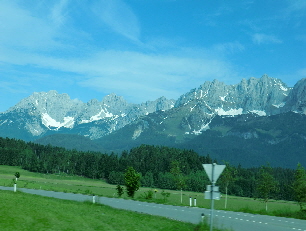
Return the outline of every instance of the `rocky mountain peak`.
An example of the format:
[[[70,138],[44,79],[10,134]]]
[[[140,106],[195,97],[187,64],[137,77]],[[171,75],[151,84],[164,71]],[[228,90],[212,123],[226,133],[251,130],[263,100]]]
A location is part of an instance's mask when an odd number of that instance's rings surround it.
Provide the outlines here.
[[[50,115],[60,118],[68,113],[72,109],[78,110],[76,109],[84,104],[78,100],[71,100],[68,94],[59,94],[56,90],[52,90],[48,92],[36,92],[26,98],[22,100],[14,106],[9,109],[8,112],[15,111],[28,111],[34,114],[48,113]]]
[[[175,107],[180,107],[182,105],[200,103],[206,112],[211,112],[220,115],[234,115],[252,112],[261,115],[267,115],[274,114],[275,112],[284,101],[291,89],[287,87],[285,83],[278,79],[272,78],[264,74],[261,78],[255,78],[253,77],[247,80],[243,79],[239,84],[233,85],[227,85],[222,82],[215,80],[212,82],[207,81],[197,89],[193,89],[189,92],[181,96],[176,102]],[[279,105],[274,107],[271,105]]]
[[[101,101],[94,99],[84,103],[76,99],[71,99],[68,94],[60,94],[56,91],[42,92],[37,92],[24,99],[4,113],[0,113],[0,135],[9,133],[24,134],[16,137],[18,138],[27,137],[27,140],[32,140],[36,137],[41,137],[53,132],[64,133],[71,133],[83,135],[93,139],[98,139],[137,121],[153,112],[164,111],[153,115],[163,119],[158,123],[168,127],[172,127],[167,118],[177,118],[171,132],[181,129],[184,134],[198,134],[208,129],[214,118],[252,113],[256,116],[267,116],[289,111],[293,111],[306,114],[306,79],[303,79],[296,84],[293,89],[288,87],[281,80],[264,75],[260,78],[242,79],[240,83],[233,85],[228,85],[217,80],[207,81],[198,87],[180,96],[178,100],[168,99],[161,97],[153,101],[147,101],[140,104],[128,103],[123,97],[112,93],[104,97]]]
[[[113,111],[117,113],[118,113],[125,110],[125,108],[130,104],[121,96],[117,96],[116,94],[112,93],[110,94],[105,96],[102,100],[102,102],[101,102],[104,107],[108,108]]]
[[[282,111],[292,111],[304,114],[306,114],[306,78],[303,78],[297,82],[290,93],[289,93],[287,102]]]

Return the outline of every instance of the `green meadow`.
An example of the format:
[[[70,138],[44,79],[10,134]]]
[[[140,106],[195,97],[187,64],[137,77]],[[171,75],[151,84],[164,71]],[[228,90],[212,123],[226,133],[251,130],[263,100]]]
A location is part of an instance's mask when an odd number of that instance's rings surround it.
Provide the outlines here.
[[[83,230],[103,230],[107,231],[118,230],[122,231],[127,230],[167,230],[190,231],[194,230],[203,231],[209,230],[209,226],[205,223],[197,225],[173,220],[161,217],[123,210],[116,209],[100,204],[92,204],[92,202],[78,202],[45,197],[19,192],[0,190],[0,218],[1,230],[27,230],[31,231],[35,230]],[[115,196],[115,186],[107,184],[100,180],[93,180],[80,177],[61,175],[47,175],[38,173],[34,173],[23,170],[18,167],[4,166],[0,166],[0,186],[13,186],[13,182],[15,172],[19,172],[21,176],[17,182],[17,188],[22,187],[27,188],[48,190],[87,194],[93,194],[110,197]],[[160,200],[159,193],[156,199]],[[138,196],[142,193],[138,191]],[[213,229],[215,230],[222,231],[218,229]],[[140,189],[144,191],[147,189]]]
[[[57,191],[73,193],[88,194],[94,194],[99,196],[112,197],[117,197],[116,189],[116,185],[107,184],[107,183],[101,180],[96,180],[75,176],[70,176],[66,174],[59,174],[61,175],[35,173],[24,170],[18,167],[6,166],[0,165],[0,185],[5,186],[13,186],[13,181],[15,172],[20,172],[21,176],[17,182],[17,187],[24,188],[39,189],[51,191]],[[153,195],[152,202],[163,203],[168,204],[189,206],[190,196],[192,199],[196,198],[197,203],[197,207],[210,208],[210,200],[204,200],[204,193],[191,192],[187,191],[183,191],[183,202],[181,205],[181,192],[179,191],[157,189],[156,195]],[[253,198],[245,198],[232,196],[228,196],[227,210],[234,211],[241,211],[248,210],[259,213],[264,213],[265,207],[264,203],[258,200],[254,200]],[[298,211],[299,207],[295,202],[277,200],[271,200],[268,204],[268,212],[274,212],[279,210]],[[153,189],[141,187],[135,194],[135,199],[148,201],[142,197],[143,195]],[[224,209],[225,201],[225,194],[220,200],[215,200],[215,209]],[[166,201],[162,195],[162,191],[169,192],[170,194]],[[128,197],[125,193],[122,197],[127,199]]]
[[[35,229],[30,230],[151,230],[147,228],[148,225],[153,230],[206,230],[206,228],[158,217],[124,211],[119,212],[115,209],[103,205],[57,200],[58,199],[40,197],[32,195],[26,195],[22,193],[5,192],[1,192],[1,214],[6,216],[1,216],[1,224],[5,224],[6,230],[28,230],[25,228],[35,225]],[[18,167],[6,166],[0,166],[0,185],[13,187],[16,171],[21,175],[17,182],[17,188],[27,188],[85,194],[94,194],[98,196],[113,197],[117,197],[115,185],[111,185],[101,180],[96,180],[75,176],[71,176],[64,174],[45,174],[29,172]],[[296,203],[287,201],[277,201],[273,200],[268,203],[268,212],[265,211],[265,205],[260,201],[249,198],[245,198],[228,196],[227,210],[291,217],[294,214],[299,214],[299,207]],[[205,200],[203,193],[183,191],[183,202],[181,203],[181,191],[157,189],[152,199],[146,199],[146,195],[148,191],[153,189],[143,187],[135,193],[135,200],[184,206],[189,206],[190,196],[193,201],[196,197],[197,207],[210,208],[210,200]],[[215,200],[215,209],[224,209],[225,199],[224,195],[220,200]],[[162,195],[163,191],[169,193],[169,198]],[[127,198],[126,193],[122,197]],[[147,222],[152,220],[152,224]]]
[[[146,230],[150,231],[161,230],[179,230],[183,231],[188,230],[207,230],[206,228],[187,223],[172,220],[161,217],[148,215],[122,210],[114,209],[110,207],[99,204],[93,204],[89,202],[79,202],[56,199],[18,192],[6,191],[0,191],[0,207],[1,214],[0,218],[1,230],[22,230],[22,231],[54,230],[58,231],[63,230],[100,230],[111,231],[116,230],[120,231],[125,230]]]

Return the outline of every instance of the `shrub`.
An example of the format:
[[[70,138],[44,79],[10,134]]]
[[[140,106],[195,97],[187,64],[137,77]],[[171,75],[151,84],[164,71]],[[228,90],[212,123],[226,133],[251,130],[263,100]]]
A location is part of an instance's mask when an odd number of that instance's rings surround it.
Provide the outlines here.
[[[124,190],[123,187],[118,184],[116,188],[118,197],[120,197],[124,194]]]
[[[167,201],[167,199],[170,195],[170,193],[169,192],[165,192],[164,189],[161,193],[161,195],[162,195],[165,202]]]
[[[145,191],[142,195],[141,193],[140,199],[141,198],[149,200],[153,198],[153,192],[154,191],[150,190],[146,192]]]

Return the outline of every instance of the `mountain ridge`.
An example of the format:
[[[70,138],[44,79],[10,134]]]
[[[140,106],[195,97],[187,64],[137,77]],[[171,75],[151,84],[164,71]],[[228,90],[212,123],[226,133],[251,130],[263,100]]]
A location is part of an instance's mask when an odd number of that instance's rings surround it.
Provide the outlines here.
[[[210,122],[215,115],[226,115],[233,116],[250,113],[254,113],[264,116],[296,110],[302,111],[304,106],[299,105],[297,98],[302,98],[299,92],[303,87],[305,81],[301,80],[296,84],[298,86],[295,94],[292,93],[293,88],[289,88],[285,83],[278,79],[264,75],[260,78],[242,79],[240,83],[233,85],[227,85],[217,80],[211,82],[207,81],[198,88],[193,89],[182,95],[176,100],[161,97],[153,101],[149,101],[139,104],[128,103],[124,98],[113,93],[106,96],[100,101],[93,99],[85,103],[76,99],[70,99],[68,94],[60,94],[53,90],[46,92],[36,92],[24,99],[3,113],[0,113],[0,128],[7,131],[9,130],[13,133],[20,133],[19,138],[34,140],[54,132],[64,133],[73,133],[89,137],[92,139],[97,139],[109,134],[140,118],[156,111],[165,111],[174,108],[186,108],[186,115],[182,126],[185,126],[186,133],[199,133],[208,128]],[[17,124],[13,125],[15,120],[9,120],[17,115],[20,117]],[[21,130],[21,126],[25,127],[24,131],[20,131],[16,132],[16,127]],[[0,132],[1,137],[6,135]],[[288,103],[286,106],[286,99],[289,99]]]
[[[204,155],[209,154],[204,151],[202,143],[211,146],[205,141],[210,140],[215,145],[207,149],[220,158],[223,158],[218,147],[222,142],[227,143],[231,140],[235,143],[242,143],[254,151],[247,151],[236,146],[231,147],[248,156],[262,156],[259,158],[265,159],[251,142],[259,142],[257,147],[279,151],[281,145],[298,145],[303,147],[306,135],[299,127],[305,127],[303,122],[306,111],[306,79],[300,79],[292,89],[278,79],[264,75],[260,78],[243,79],[236,85],[227,85],[217,80],[205,82],[197,88],[192,89],[175,100],[171,100],[161,97],[154,101],[149,101],[139,104],[128,103],[124,98],[113,93],[104,97],[101,101],[93,99],[85,103],[81,101],[72,99],[66,94],[60,94],[54,91],[34,93],[0,115],[0,136],[20,139],[61,146],[72,148],[75,140],[89,143],[83,146],[96,151],[121,151],[142,144],[163,145],[194,149]],[[287,135],[283,133],[279,136],[274,136],[282,130],[265,129],[262,124],[253,124],[253,128],[246,129],[245,124],[250,117],[253,122],[260,118],[263,124],[273,124],[273,118],[279,114],[283,119],[278,121],[286,126],[292,126],[295,135]],[[222,126],[229,119],[236,126]],[[300,151],[296,149],[296,156],[302,155]],[[293,122],[293,118],[298,118],[298,124]],[[300,118],[292,115],[304,115]],[[78,143],[75,147],[81,148]]]
[[[22,100],[14,106],[10,108],[5,112],[0,114],[0,128],[13,131],[17,126],[19,131],[23,125],[25,129],[26,137],[32,136],[38,138],[53,131],[67,131],[67,129],[72,129],[81,125],[90,123],[94,125],[92,128],[85,129],[82,135],[95,139],[95,133],[104,135],[122,127],[141,116],[148,114],[157,110],[166,110],[173,107],[174,101],[161,97],[154,101],[150,101],[140,104],[130,104],[125,101],[123,97],[112,94],[106,96],[100,101],[93,99],[86,103],[78,100],[71,100],[68,94],[59,94],[54,90],[47,92],[34,93],[28,97]],[[100,127],[104,127],[104,131],[101,132],[97,124],[100,124]],[[17,114],[20,119],[11,120],[8,118],[15,118]],[[17,120],[17,124],[13,125]],[[2,137],[4,134],[0,132]]]

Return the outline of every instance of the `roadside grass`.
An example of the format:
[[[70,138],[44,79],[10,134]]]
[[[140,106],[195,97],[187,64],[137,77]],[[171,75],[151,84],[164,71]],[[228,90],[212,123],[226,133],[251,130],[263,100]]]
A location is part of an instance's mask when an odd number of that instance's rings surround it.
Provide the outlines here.
[[[6,166],[0,165],[0,185],[13,187],[14,172],[20,172],[21,175],[17,182],[17,188],[24,188],[39,189],[51,191],[59,191],[64,192],[86,194],[90,195],[91,194],[108,197],[117,197],[116,189],[116,185],[111,185],[101,180],[95,180],[76,176],[72,176],[65,174],[47,174],[35,173],[24,170],[19,167]],[[264,203],[258,200],[254,200],[253,198],[245,198],[233,196],[228,196],[227,210],[257,214],[261,214],[277,216],[290,217],[301,219],[306,219],[305,213],[299,212],[299,206],[294,202],[288,201],[274,200],[268,201],[268,212],[266,212]],[[145,199],[145,196],[149,191],[154,189],[142,187],[135,193],[135,200],[174,205],[181,206],[190,206],[190,196],[192,199],[192,205],[194,205],[194,200],[196,197],[196,207],[210,208],[210,200],[204,200],[204,193],[191,192],[187,191],[183,191],[183,203],[181,203],[181,191],[157,189],[157,194],[153,193],[153,197],[150,199]],[[215,200],[215,209],[220,210],[225,210],[224,205],[225,205],[224,196],[219,200]],[[170,196],[165,198],[162,194],[163,191],[171,194]],[[125,193],[121,198],[129,199]]]
[[[0,218],[1,230],[6,231],[12,230],[16,231],[20,230],[24,231],[56,230],[58,231],[63,230],[83,230],[81,231],[92,230],[110,231],[139,230],[153,231],[160,230],[174,230],[183,231],[202,230],[204,231],[209,230],[207,225],[196,225],[173,220],[161,217],[111,208],[111,207],[99,204],[93,204],[89,202],[78,202],[45,197],[20,192],[4,191],[0,191]]]

